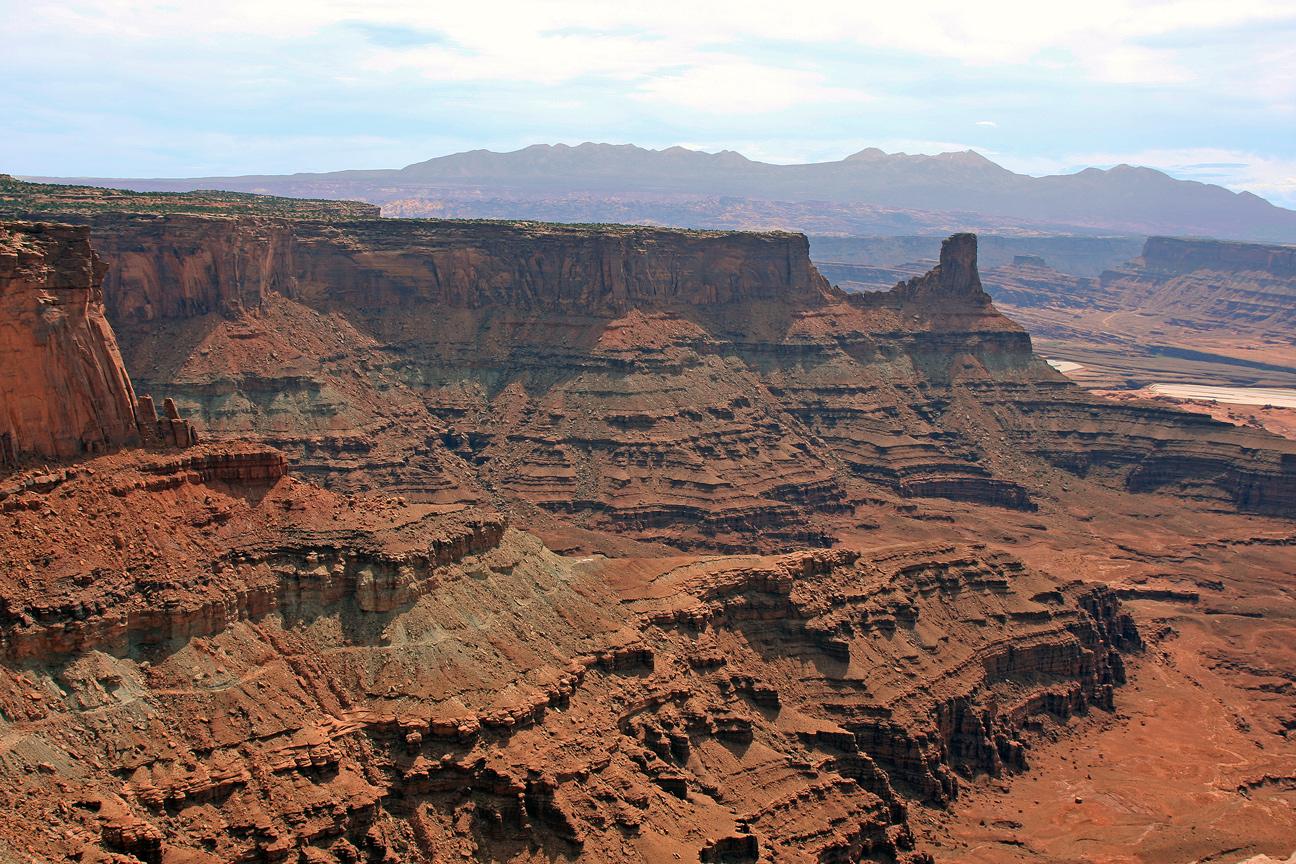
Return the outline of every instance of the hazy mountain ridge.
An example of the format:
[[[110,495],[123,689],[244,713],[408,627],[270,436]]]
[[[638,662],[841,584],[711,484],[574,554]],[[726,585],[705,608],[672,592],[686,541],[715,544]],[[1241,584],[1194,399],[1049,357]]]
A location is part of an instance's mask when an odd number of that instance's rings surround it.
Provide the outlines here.
[[[713,154],[676,147],[655,151],[633,146],[588,143],[577,146],[540,144],[506,153],[478,150],[435,158],[398,169],[283,175],[138,180],[115,178],[76,178],[78,182],[147,191],[183,191],[204,188],[304,197],[347,197],[378,204],[411,200],[460,202],[475,199],[538,201],[612,197],[633,201],[668,201],[723,197],[787,203],[806,202],[844,203],[985,216],[1107,231],[1212,236],[1224,238],[1287,242],[1296,241],[1296,214],[1247,192],[1236,193],[1219,186],[1174,178],[1154,169],[1121,165],[1108,169],[1089,168],[1075,174],[1034,177],[1017,174],[972,151],[934,155],[887,154],[870,147],[836,162],[784,165],[755,162],[729,150]]]
[[[813,235],[845,237],[876,235],[923,235],[937,245],[944,236],[963,230],[1027,237],[1100,235],[1103,230],[964,212],[937,212],[868,204],[813,201],[787,202],[728,196],[580,197],[573,195],[535,200],[500,197],[482,198],[443,198],[407,197],[382,202],[382,215],[395,218],[516,219],[566,223],[618,223],[715,230],[791,230]]]

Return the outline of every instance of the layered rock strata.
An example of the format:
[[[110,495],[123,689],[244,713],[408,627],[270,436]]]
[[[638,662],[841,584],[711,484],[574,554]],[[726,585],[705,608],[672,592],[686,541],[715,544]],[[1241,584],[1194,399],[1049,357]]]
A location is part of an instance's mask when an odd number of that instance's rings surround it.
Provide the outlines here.
[[[1296,285],[1291,262],[1294,247],[1161,237],[1148,238],[1141,255],[1094,278],[1061,274],[1041,260],[1026,257],[983,274],[988,287],[1005,312],[1030,328],[1042,350],[1055,357],[1080,364],[1075,380],[1093,388],[1138,390],[1150,384],[1283,388],[1296,387],[1296,353],[1289,339]]]
[[[1140,638],[1110,592],[1047,578],[1000,554],[952,544],[835,550],[766,557],[604,561],[561,559],[499,516],[468,508],[334,493],[288,476],[284,454],[255,444],[212,443],[169,454],[135,450],[10,475],[0,493],[0,636],[0,855],[90,861],[403,862],[446,858],[659,861],[667,855],[712,860],[932,860],[917,847],[909,802],[949,803],[965,778],[1024,768],[1022,731],[1032,720],[1112,707],[1112,688],[1124,680],[1120,650],[1138,648]],[[943,276],[964,283],[965,246]],[[149,422],[180,422],[170,401]]]
[[[1125,267],[1104,272],[1099,279],[1100,295],[1115,308],[1144,310],[1169,315],[1184,310],[1202,321],[1233,322],[1245,327],[1278,328],[1289,326],[1296,314],[1296,247],[1158,237],[1148,238],[1141,255]]]
[[[24,454],[63,458],[125,444],[164,443],[184,447],[195,441],[193,430],[179,416],[170,398],[166,402],[167,410],[160,419],[147,396],[138,403],[103,308],[102,279],[107,268],[90,248],[88,228],[58,224],[9,222],[0,224],[0,465],[14,465]]]
[[[1017,307],[1089,308],[1107,312],[1132,312],[1169,317],[1216,327],[1228,323],[1247,329],[1279,328],[1291,322],[1296,302],[1296,247],[1167,237],[1149,237],[1139,256],[1121,266],[1108,269],[1096,277],[1073,276],[1056,272],[1041,259],[1021,256],[1011,265],[996,269],[991,280],[996,298]]]
[[[467,509],[334,494],[286,476],[279,455],[259,447],[208,444],[176,457],[118,454],[83,463],[14,493],[25,505],[2,511],[0,714],[6,750],[0,769],[0,848],[51,858],[158,862],[184,856],[226,861],[395,862],[444,858],[608,860],[928,861],[910,810],[950,802],[969,779],[1025,771],[1034,734],[1096,708],[1108,710],[1124,674],[1120,651],[1138,648],[1140,638],[1110,591],[1051,579],[987,549],[938,543],[762,556],[574,563],[494,517]]]
[[[215,436],[252,436],[282,449],[298,472],[340,490],[391,487],[424,501],[504,503],[529,524],[612,530],[642,540],[734,551],[829,543],[843,525],[906,517],[916,500],[946,498],[1022,510],[1038,507],[1040,478],[1060,469],[1112,488],[1185,492],[1206,502],[1279,511],[1291,505],[1287,442],[1129,405],[1119,409],[1081,393],[1032,355],[1029,335],[998,313],[979,283],[971,234],[947,242],[936,270],[886,292],[851,296],[834,290],[813,270],[802,237],[601,226],[355,220],[329,223],[264,218],[142,217],[106,214],[90,218],[114,269],[108,301],[130,366],[147,386],[176,393],[180,409]],[[1171,458],[1172,440],[1198,455]]]

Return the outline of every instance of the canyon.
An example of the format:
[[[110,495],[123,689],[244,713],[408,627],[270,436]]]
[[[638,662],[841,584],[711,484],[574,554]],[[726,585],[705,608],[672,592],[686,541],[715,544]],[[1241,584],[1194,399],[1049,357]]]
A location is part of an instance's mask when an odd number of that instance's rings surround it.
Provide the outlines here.
[[[1033,354],[1031,336],[993,305],[978,272],[975,236],[950,236],[935,267],[886,291],[849,295],[818,274],[803,235],[278,214],[213,212],[210,202],[186,212],[130,212],[71,206],[58,218],[84,227],[5,230],[61,238],[120,343],[124,386],[165,397],[192,428],[185,438],[79,439],[73,454],[17,453],[0,480],[4,546],[0,703],[0,847],[8,856],[112,861],[305,860],[1081,861],[1127,853],[1165,863],[1231,853],[1287,855],[1296,836],[1290,607],[1296,442],[1140,400],[1113,401],[1085,392]]]
[[[115,263],[106,280],[105,301],[133,378],[144,390],[166,390],[203,435],[251,437],[282,449],[298,474],[344,492],[379,487],[423,501],[500,505],[563,548],[584,548],[581,533],[728,551],[778,551],[833,542],[843,513],[863,524],[904,524],[918,500],[945,498],[1032,511],[1040,505],[1035,488],[1069,481],[1107,489],[1170,490],[1259,512],[1283,511],[1293,495],[1288,443],[1146,406],[1114,404],[1090,397],[1033,355],[1026,331],[994,310],[976,275],[974,238],[950,241],[940,277],[918,277],[891,292],[852,295],[834,290],[812,267],[801,235],[484,223],[106,215],[68,216],[92,224],[101,254]]]
[[[1045,353],[1081,363],[1085,368],[1076,379],[1089,386],[1138,390],[1149,383],[1219,383],[1224,385],[1289,388],[1296,384],[1296,359],[1289,334],[1296,277],[1292,264],[1294,247],[1165,237],[1148,237],[1139,256],[1090,278],[1057,273],[1046,261],[1021,257],[1011,264],[988,271],[987,280],[995,284],[996,302],[1031,330]]]

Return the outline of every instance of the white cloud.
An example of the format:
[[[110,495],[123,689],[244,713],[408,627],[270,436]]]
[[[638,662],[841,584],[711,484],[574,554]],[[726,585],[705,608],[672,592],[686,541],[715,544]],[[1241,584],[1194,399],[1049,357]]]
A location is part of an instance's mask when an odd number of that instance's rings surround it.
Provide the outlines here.
[[[489,0],[465,4],[429,3],[424,0],[211,0],[202,4],[141,0],[44,0],[14,23],[19,29],[40,29],[39,23],[84,34],[133,40],[254,36],[285,40],[303,39],[346,21],[436,31],[481,60],[457,75],[452,60],[464,61],[464,54],[397,52],[405,58],[378,51],[372,68],[387,69],[408,63],[435,75],[489,76],[488,60],[505,77],[550,82],[584,74],[613,72],[629,67],[658,74],[666,57],[693,64],[696,51],[736,45],[745,39],[856,45],[884,51],[943,57],[978,66],[1029,64],[1058,66],[1057,56],[1073,57],[1078,68],[1097,80],[1120,83],[1176,84],[1192,79],[1192,69],[1180,60],[1181,48],[1154,47],[1149,41],[1191,33],[1198,45],[1231,28],[1296,22],[1296,7],[1288,0],[1162,0],[1091,0],[1080,15],[1068,6],[1040,4],[1035,0],[990,0],[972,5],[962,0],[926,0],[920,3],[841,3],[836,0],[810,0],[790,11],[782,0],[717,0],[704,4],[691,0],[659,0],[651,4],[608,3],[601,0]]]
[[[784,0],[661,0],[636,4],[588,0],[479,0],[470,4],[416,0],[48,0],[20,7],[17,0],[0,0],[8,14],[0,31],[0,107],[6,111],[0,170],[44,163],[48,140],[29,130],[53,129],[90,143],[97,115],[110,127],[172,131],[175,158],[213,129],[252,139],[307,127],[327,147],[327,130],[375,129],[415,150],[433,140],[502,148],[554,140],[631,140],[649,147],[688,137],[774,161],[832,158],[868,146],[922,153],[969,148],[947,140],[973,131],[1004,149],[1033,156],[1008,165],[1044,174],[1042,167],[1136,161],[1147,147],[1276,153],[1272,158],[1141,160],[1156,167],[1238,161],[1253,167],[1248,175],[1226,172],[1228,182],[1271,195],[1292,195],[1286,157],[1296,158],[1296,5],[1290,0],[1091,0],[1083,9],[1029,0],[926,0],[914,3],[807,1],[791,9]],[[227,157],[235,167],[253,151],[233,145]],[[1112,151],[1108,162],[1063,153]],[[336,159],[354,160],[352,145],[338,144]],[[968,111],[996,118],[974,122]],[[777,123],[760,114],[783,111]]]
[[[1093,79],[1103,82],[1121,84],[1181,84],[1193,81],[1197,76],[1194,72],[1176,61],[1174,53],[1166,50],[1155,50],[1135,45],[1120,45],[1092,55],[1086,64]]]
[[[826,86],[822,74],[808,71],[764,66],[737,58],[692,67],[679,74],[654,77],[638,86],[639,98],[652,102],[664,102],[692,110],[722,113],[752,113],[779,110],[810,102],[869,102],[873,97],[859,90]]]

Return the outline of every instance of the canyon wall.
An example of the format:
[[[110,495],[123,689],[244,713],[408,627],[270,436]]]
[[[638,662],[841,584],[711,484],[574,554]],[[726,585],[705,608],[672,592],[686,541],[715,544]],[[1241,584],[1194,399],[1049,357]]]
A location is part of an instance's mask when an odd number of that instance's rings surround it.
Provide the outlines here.
[[[1237,242],[1166,237],[1150,237],[1146,242],[1137,263],[1147,270],[1167,274],[1185,274],[1200,271],[1233,272],[1262,272],[1277,278],[1296,279],[1296,247]]]
[[[64,458],[128,444],[155,444],[185,447],[197,441],[189,422],[181,418],[171,399],[165,400],[161,417],[149,396],[137,400],[104,309],[102,284],[107,266],[91,250],[88,228],[52,223],[0,222],[0,380],[0,465],[15,465],[25,456]]]
[[[1147,240],[1142,255],[1126,266],[1105,272],[1098,278],[1097,293],[1115,308],[1140,310],[1215,326],[1234,324],[1242,327],[1280,330],[1296,319],[1296,247],[1156,237]]]
[[[1153,236],[1145,242],[1142,254],[1093,278],[1059,272],[1039,257],[1020,256],[1012,263],[983,273],[987,289],[1008,315],[1028,326],[1047,355],[1080,364],[1076,379],[1091,387],[1134,391],[1151,384],[1289,388],[1296,386],[1296,354],[1289,334],[1296,311],[1296,247]]]
[[[636,305],[707,304],[820,295],[829,288],[808,260],[806,239],[799,234],[690,231],[619,226],[568,226],[533,223],[369,220],[330,222],[255,216],[229,217],[105,213],[65,215],[69,221],[93,226],[97,251],[113,264],[105,287],[112,321],[121,322],[194,317],[217,311],[234,318],[242,309],[256,307],[267,291],[317,304],[337,302],[363,309],[389,310],[422,303],[469,309],[499,306],[539,311],[601,315],[622,312]]]
[[[1031,727],[1110,710],[1140,635],[1109,589],[1055,579],[980,544],[935,543],[806,551],[780,556],[604,560],[560,558],[498,513],[382,496],[342,495],[289,476],[285,455],[258,444],[219,441],[172,452],[132,449],[10,474],[0,486],[0,801],[0,856],[153,864],[176,860],[345,864],[442,860],[664,860],[805,862],[861,859],[929,864],[910,806],[946,807],[972,779],[1025,771]],[[983,306],[971,273],[973,238],[953,238],[943,270],[908,287],[910,301],[945,287],[954,305]],[[98,271],[82,228],[25,229],[45,243],[40,260],[79,265],[96,288]],[[241,326],[276,307],[264,294],[237,314]],[[74,415],[53,381],[41,396]],[[164,419],[181,423],[168,399]],[[152,420],[142,399],[135,415]]]
[[[994,297],[1016,308],[1059,307],[1136,312],[1163,317],[1209,329],[1233,326],[1251,329],[1283,328],[1296,314],[1296,247],[1169,237],[1149,237],[1139,256],[1122,265],[1107,269],[1095,278],[1058,273],[1043,260],[1022,258],[987,275]]]
[[[114,336],[103,313],[101,282],[107,266],[91,252],[88,229],[56,224],[0,222],[0,463],[12,463],[23,453],[54,457],[68,457],[105,446],[137,441],[135,396],[125,372]]]
[[[535,857],[573,861],[760,860],[783,863],[862,859],[930,864],[917,808],[946,808],[980,778],[1007,779],[1030,768],[1032,739],[1090,712],[1110,712],[1140,635],[1109,589],[1050,578],[982,545],[923,543],[760,556],[582,561],[558,557],[496,515],[374,496],[342,496],[286,476],[283,456],[259,446],[224,442],[168,457],[124,452],[61,469],[12,491],[0,515],[0,723],[8,736],[0,771],[0,853],[96,861],[204,860],[336,864]]]
[[[127,320],[141,322],[218,313],[233,318],[259,305],[263,296],[272,290],[293,297],[295,286],[293,260],[295,237],[287,220],[262,217],[215,218],[198,216],[152,216],[135,214],[95,219],[94,236],[95,248],[113,262],[104,285],[109,317],[115,322]]]
[[[104,214],[88,217],[113,268],[107,300],[128,364],[140,385],[175,393],[180,411],[216,437],[253,437],[282,449],[298,472],[337,489],[393,488],[423,501],[504,504],[536,530],[610,530],[637,540],[729,550],[830,544],[844,526],[905,520],[917,502],[945,499],[1031,511],[1063,483],[1083,479],[1109,488],[1190,492],[1194,500],[1272,511],[1293,505],[1287,441],[1088,398],[1033,355],[1028,333],[997,312],[980,284],[972,235],[948,241],[934,275],[919,274],[891,291],[851,296],[830,288],[809,262],[804,237],[607,226],[356,220],[331,221]],[[1167,459],[1166,441],[1181,441],[1198,456]]]

